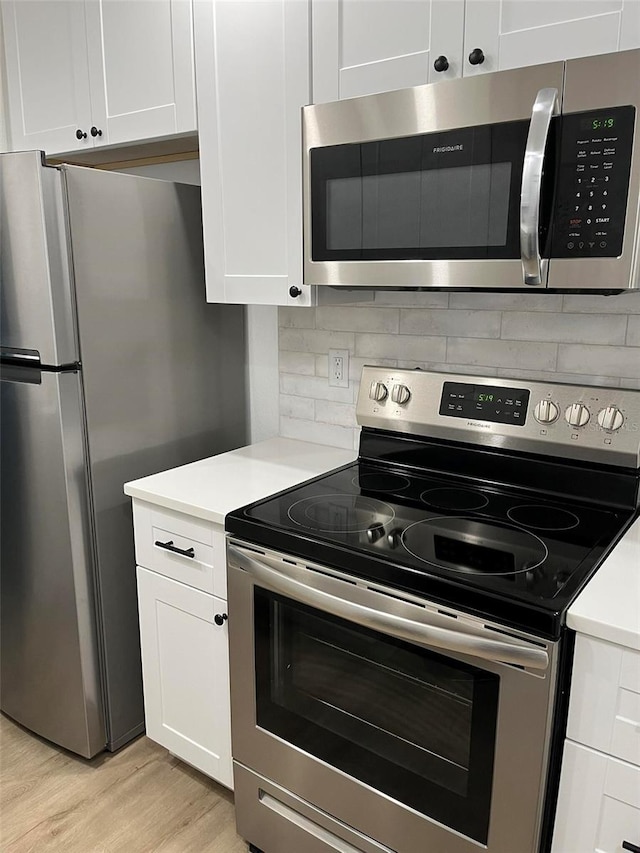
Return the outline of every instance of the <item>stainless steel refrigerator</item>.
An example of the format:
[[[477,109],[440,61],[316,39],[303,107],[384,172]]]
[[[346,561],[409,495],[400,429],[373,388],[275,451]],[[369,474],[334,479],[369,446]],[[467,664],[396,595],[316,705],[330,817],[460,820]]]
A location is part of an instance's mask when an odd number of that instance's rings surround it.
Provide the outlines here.
[[[144,730],[131,508],[122,490],[123,482],[242,445],[245,439],[244,321],[242,308],[205,303],[200,188],[79,167],[46,167],[39,152],[0,154],[0,291],[1,398],[0,709],[30,730],[84,757],[118,748]]]

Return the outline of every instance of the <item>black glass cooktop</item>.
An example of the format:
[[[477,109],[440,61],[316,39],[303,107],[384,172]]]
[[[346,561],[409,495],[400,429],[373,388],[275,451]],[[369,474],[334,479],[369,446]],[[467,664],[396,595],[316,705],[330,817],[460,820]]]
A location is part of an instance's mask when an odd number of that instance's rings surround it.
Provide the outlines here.
[[[226,529],[240,538],[363,577],[492,616],[521,627],[556,637],[564,621],[564,611],[631,517],[630,511],[550,500],[536,492],[475,484],[460,478],[414,473],[361,461],[227,515]]]

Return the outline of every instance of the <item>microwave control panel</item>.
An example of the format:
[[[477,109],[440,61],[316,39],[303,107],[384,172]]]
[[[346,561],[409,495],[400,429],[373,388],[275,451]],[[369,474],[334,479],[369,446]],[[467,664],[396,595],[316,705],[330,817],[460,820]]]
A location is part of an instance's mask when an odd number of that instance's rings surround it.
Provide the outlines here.
[[[635,106],[624,106],[603,110],[565,114],[562,119],[562,126],[556,202],[556,218],[551,256],[563,258],[576,257],[618,257],[622,252],[635,119]]]

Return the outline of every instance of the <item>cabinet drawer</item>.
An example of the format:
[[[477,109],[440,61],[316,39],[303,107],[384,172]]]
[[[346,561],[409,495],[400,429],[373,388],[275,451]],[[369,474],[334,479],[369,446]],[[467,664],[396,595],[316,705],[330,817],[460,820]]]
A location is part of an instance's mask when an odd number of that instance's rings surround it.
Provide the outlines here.
[[[552,853],[624,853],[623,841],[640,847],[640,768],[567,740],[564,753]]]
[[[640,766],[640,652],[600,640],[578,635],[576,643],[567,736],[573,740]]]
[[[226,561],[223,529],[217,525],[170,510],[158,508],[150,504],[134,500],[133,507],[135,534],[136,560],[137,564],[185,584],[226,599]]]

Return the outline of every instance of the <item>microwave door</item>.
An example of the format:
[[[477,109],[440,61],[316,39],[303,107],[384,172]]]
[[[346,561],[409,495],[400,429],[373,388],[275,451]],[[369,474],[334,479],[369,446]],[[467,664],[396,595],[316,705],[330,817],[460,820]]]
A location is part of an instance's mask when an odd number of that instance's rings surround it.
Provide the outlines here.
[[[521,200],[524,161],[532,115],[541,91],[552,89],[562,93],[564,63],[558,62],[313,106],[303,109],[304,228],[305,278],[306,284],[411,288],[509,290],[529,288],[524,282],[522,245]],[[544,288],[545,263],[539,261],[539,282],[531,287]],[[526,262],[535,263],[540,253],[532,242]],[[537,186],[529,196],[537,199]],[[533,186],[534,172],[527,181]]]
[[[640,158],[638,106],[640,71],[640,49],[567,61],[563,103],[563,112],[558,174],[547,287],[552,290],[614,293],[639,288],[640,218]]]

